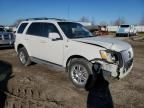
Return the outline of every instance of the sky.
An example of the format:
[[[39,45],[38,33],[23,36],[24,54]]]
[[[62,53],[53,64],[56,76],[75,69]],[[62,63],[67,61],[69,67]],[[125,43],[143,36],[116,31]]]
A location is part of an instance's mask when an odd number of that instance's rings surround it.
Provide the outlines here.
[[[0,0],[0,25],[10,25],[14,23],[17,19],[31,18],[36,17],[49,17],[62,18],[71,20],[75,21],[79,20],[83,15],[91,20],[95,20],[95,23],[98,24],[104,21],[108,23],[110,23],[114,21],[120,17],[124,19],[127,23],[131,24],[135,24],[139,23],[142,18],[143,16],[144,18],[144,0]]]

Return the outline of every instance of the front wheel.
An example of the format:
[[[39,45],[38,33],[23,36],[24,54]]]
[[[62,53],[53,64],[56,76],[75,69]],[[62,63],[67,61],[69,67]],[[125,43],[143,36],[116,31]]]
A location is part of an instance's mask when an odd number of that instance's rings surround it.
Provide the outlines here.
[[[69,76],[71,80],[76,87],[83,88],[86,86],[88,80],[90,75],[92,75],[93,71],[92,73],[92,64],[86,60],[82,58],[74,58],[76,59],[72,59],[69,64],[68,68]]]

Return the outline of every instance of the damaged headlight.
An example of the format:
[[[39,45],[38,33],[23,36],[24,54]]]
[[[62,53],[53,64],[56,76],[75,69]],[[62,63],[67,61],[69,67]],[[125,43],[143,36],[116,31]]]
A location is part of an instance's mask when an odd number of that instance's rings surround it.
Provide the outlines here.
[[[101,50],[100,53],[102,59],[108,62],[112,63],[116,63],[118,59],[115,53],[111,51],[103,50]]]

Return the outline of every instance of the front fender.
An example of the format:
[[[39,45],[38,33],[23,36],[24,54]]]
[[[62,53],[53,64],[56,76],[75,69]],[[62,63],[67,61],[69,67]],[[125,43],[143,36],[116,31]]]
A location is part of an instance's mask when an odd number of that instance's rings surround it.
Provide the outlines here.
[[[66,67],[67,59],[68,61],[70,57],[75,56],[75,55],[80,56],[88,60],[89,61],[96,58],[101,59],[100,50],[105,50],[105,48],[99,46],[93,45],[91,45],[87,44],[74,41],[69,42],[67,44],[67,48],[64,49],[64,59],[63,66]]]

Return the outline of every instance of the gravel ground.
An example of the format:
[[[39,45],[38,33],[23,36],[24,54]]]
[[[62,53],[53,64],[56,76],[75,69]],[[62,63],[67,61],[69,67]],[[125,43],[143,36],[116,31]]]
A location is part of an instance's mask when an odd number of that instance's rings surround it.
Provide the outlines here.
[[[0,49],[0,108],[113,108],[111,107],[118,108],[144,108],[144,51],[144,43],[136,41],[127,41],[131,43],[134,49],[135,55],[134,63],[134,67],[132,71],[128,76],[121,80],[117,81],[113,81],[110,83],[101,77],[100,76],[98,80],[95,85],[91,90],[87,91],[80,89],[75,88],[69,79],[68,74],[63,71],[57,70],[50,66],[45,65],[33,64],[29,67],[25,67],[21,65],[15,52],[14,49]],[[4,82],[2,80],[5,78]],[[7,73],[7,77],[5,77]]]

